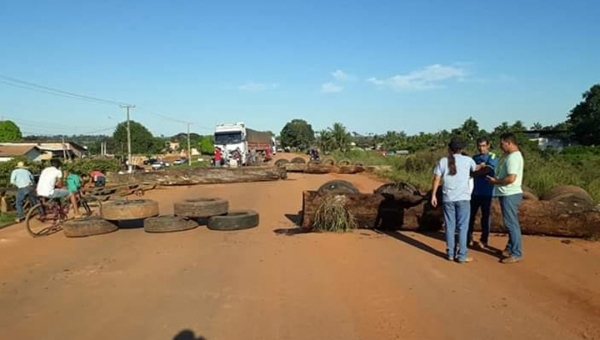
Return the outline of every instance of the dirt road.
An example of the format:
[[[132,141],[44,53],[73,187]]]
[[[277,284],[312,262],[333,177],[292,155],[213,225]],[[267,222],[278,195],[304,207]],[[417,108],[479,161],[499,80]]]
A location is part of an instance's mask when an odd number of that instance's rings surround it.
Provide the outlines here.
[[[145,196],[160,201],[161,214],[172,213],[172,203],[180,198],[199,196],[219,196],[228,199],[232,208],[249,208],[259,210],[261,222],[258,228],[237,232],[215,232],[202,227],[191,231],[167,234],[149,234],[140,229],[122,229],[115,233],[83,239],[67,239],[60,233],[41,239],[30,239],[22,225],[0,230],[0,338],[13,340],[28,339],[60,340],[71,339],[162,339],[250,340],[287,339],[360,340],[393,339],[600,339],[600,243],[576,240],[566,245],[561,239],[524,237],[525,262],[514,265],[502,265],[491,255],[472,251],[475,262],[463,265],[446,261],[442,256],[446,245],[435,235],[422,235],[411,232],[384,234],[363,230],[348,234],[279,234],[275,230],[295,228],[293,221],[301,206],[301,190],[314,188],[335,177],[352,181],[363,191],[370,191],[380,183],[360,175],[346,176],[291,174],[288,181],[174,188],[150,191]],[[491,244],[502,248],[507,238],[494,235]]]

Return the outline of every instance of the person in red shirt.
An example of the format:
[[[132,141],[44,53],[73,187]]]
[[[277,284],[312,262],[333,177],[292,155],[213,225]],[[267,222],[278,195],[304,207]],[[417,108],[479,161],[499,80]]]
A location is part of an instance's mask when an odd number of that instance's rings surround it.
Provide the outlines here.
[[[90,173],[90,179],[92,183],[94,183],[95,188],[96,187],[101,187],[105,186],[106,180],[105,175],[98,169],[96,169]]]
[[[222,157],[222,153],[220,148],[218,147],[215,148],[214,157],[214,163],[216,167],[220,167],[221,165]]]

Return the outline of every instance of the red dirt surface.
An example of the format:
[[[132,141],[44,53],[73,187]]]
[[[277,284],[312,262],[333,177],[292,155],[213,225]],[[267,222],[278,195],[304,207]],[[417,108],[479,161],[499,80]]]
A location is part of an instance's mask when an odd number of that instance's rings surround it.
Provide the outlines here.
[[[301,206],[301,190],[315,189],[328,180],[342,178],[353,182],[361,191],[368,192],[379,186],[379,182],[361,175],[318,175],[290,174],[287,181],[169,188],[149,191],[144,198],[159,200],[162,215],[172,213],[174,201],[199,196],[217,196],[230,200],[230,209],[256,209],[260,214],[260,227],[231,233],[211,231],[203,226],[191,231],[163,234],[149,234],[140,229],[122,229],[114,233],[79,239],[70,239],[59,233],[43,238],[31,239],[21,224],[0,230],[0,338],[13,340],[28,339],[60,340],[71,339],[172,339],[185,329],[207,340],[234,339],[324,339],[364,340],[415,339],[600,339],[600,244],[579,239],[564,243],[558,238],[524,237],[524,262],[505,266],[491,255],[471,250],[475,262],[462,265],[444,260],[445,243],[435,235],[424,235],[408,232],[386,234],[365,230],[344,234],[288,234],[280,230],[292,230]],[[507,240],[504,236],[493,236],[490,244],[501,249]]]

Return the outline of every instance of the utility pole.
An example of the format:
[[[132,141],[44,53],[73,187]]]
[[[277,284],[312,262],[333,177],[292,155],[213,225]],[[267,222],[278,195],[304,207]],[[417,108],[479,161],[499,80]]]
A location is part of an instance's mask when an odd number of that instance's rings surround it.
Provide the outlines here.
[[[190,124],[192,124],[188,122],[186,123],[187,127],[187,135],[188,153],[188,164],[190,167],[192,163],[191,160],[191,155],[190,130]]]
[[[135,108],[135,105],[131,105],[127,104],[128,105],[120,105],[121,108],[126,108],[127,118],[127,140],[128,160],[128,172],[131,173],[132,171],[131,147],[130,124],[130,108]]]
[[[63,135],[62,137],[62,141],[63,157],[63,158],[66,163],[67,159],[65,147],[65,140]]]

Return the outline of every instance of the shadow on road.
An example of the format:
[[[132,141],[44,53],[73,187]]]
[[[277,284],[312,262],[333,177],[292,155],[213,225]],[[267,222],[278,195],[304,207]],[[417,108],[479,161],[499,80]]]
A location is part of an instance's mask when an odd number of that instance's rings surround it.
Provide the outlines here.
[[[174,340],[207,340],[205,337],[201,336],[196,337],[195,333],[192,331],[187,329],[178,333],[173,339]]]
[[[429,253],[433,255],[441,258],[446,259],[446,254],[416,239],[409,236],[403,234],[397,231],[388,231],[376,230],[376,232],[384,234],[403,242]]]

